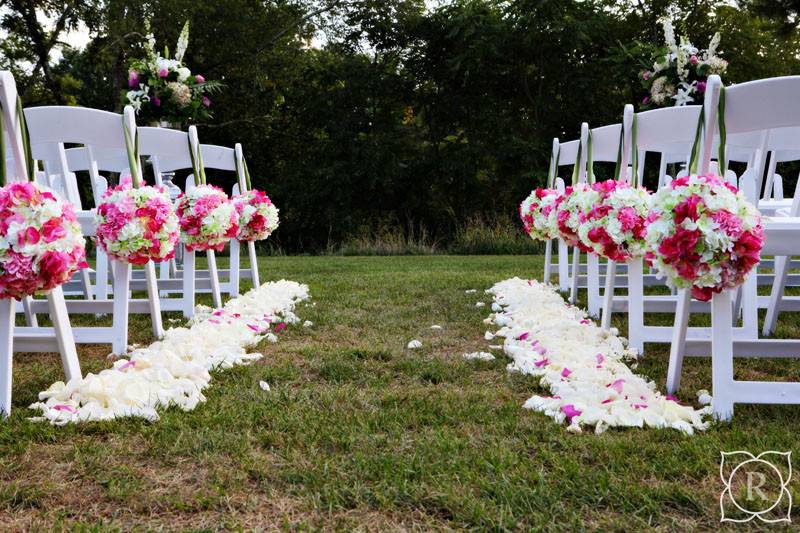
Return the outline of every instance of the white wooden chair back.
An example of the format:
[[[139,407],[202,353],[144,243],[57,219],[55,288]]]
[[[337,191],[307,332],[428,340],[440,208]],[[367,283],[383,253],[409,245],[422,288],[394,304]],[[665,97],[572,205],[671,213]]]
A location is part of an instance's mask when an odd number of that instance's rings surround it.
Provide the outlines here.
[[[66,154],[65,144],[80,144],[85,148],[88,161],[88,169],[95,201],[99,200],[98,189],[102,188],[102,182],[94,150],[105,151],[118,151],[125,155],[126,149],[122,126],[123,116],[115,113],[79,107],[59,106],[44,106],[24,109],[30,134],[32,155],[35,160],[42,160],[47,175],[59,175],[66,181],[65,190],[67,197],[78,209],[83,209],[76,181],[70,170]]]
[[[193,168],[189,151],[188,133],[172,129],[155,127],[139,127],[139,134],[140,152],[142,156],[149,157],[152,162],[156,185],[162,185],[162,173]]]

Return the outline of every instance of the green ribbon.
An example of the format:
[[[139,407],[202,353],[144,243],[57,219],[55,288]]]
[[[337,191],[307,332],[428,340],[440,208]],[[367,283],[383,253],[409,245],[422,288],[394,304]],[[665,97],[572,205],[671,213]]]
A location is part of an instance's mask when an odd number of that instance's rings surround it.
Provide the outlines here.
[[[595,178],[593,168],[593,160],[592,137],[592,133],[590,129],[588,133],[587,144],[587,182],[591,185],[595,183]]]
[[[241,168],[241,172],[244,176],[245,180],[246,190],[251,190],[252,188],[250,175],[244,155],[242,155]],[[236,169],[238,175],[240,172],[240,163],[238,159],[239,158],[235,158]],[[242,195],[245,191],[241,191]]]
[[[577,151],[576,160],[573,167],[573,171],[571,181],[571,185],[576,185],[579,178],[579,169],[582,153],[582,141],[579,140],[578,150]]]
[[[199,142],[197,148],[197,154],[195,155],[190,138],[187,137],[189,145],[189,150],[193,171],[200,184],[205,185],[206,183],[206,176]]]
[[[0,185],[4,186],[7,184],[6,169],[6,156],[4,134],[4,119],[2,107],[0,105]]]
[[[721,85],[718,105],[717,122],[719,130],[718,162],[719,172],[723,178],[728,168],[728,164],[725,150],[727,138],[725,116],[726,107],[725,98],[725,87]],[[698,121],[694,143],[692,149],[689,165],[689,175],[697,175],[701,149],[700,143],[702,135],[702,132],[706,129],[704,105],[701,109]],[[711,128],[710,134],[713,135],[713,124]]]
[[[632,140],[632,147],[631,145],[632,152],[631,156],[632,160],[632,166],[631,187],[637,187],[639,182],[639,173],[638,168],[639,164],[638,159],[638,147],[637,136],[638,132],[637,117],[634,113],[632,124],[632,130],[631,134]]]
[[[127,154],[132,180],[133,188],[139,188],[141,185],[140,160],[140,151],[138,129],[135,129],[135,141],[131,139],[130,133],[124,115],[123,116],[123,130]]]
[[[614,178],[617,182],[621,179],[622,167],[622,157],[624,138],[624,122],[621,126],[619,138],[617,156],[615,165]]]
[[[725,151],[726,141],[725,107],[725,87],[721,85],[720,90],[718,109],[718,121],[720,140],[719,138],[718,157],[718,164],[720,171],[720,175],[724,178],[728,168],[728,164]]]
[[[26,120],[23,110],[21,99],[17,96],[16,106],[17,108],[17,124],[19,128],[22,140],[23,148],[23,155],[25,159],[25,164],[28,181],[33,182],[35,175],[35,168],[30,143],[30,138]],[[3,163],[5,166],[5,159]]]
[[[548,173],[547,184],[547,189],[552,189],[554,185],[556,174],[558,170],[560,153],[560,144],[556,151],[555,158],[551,157],[550,165]]]

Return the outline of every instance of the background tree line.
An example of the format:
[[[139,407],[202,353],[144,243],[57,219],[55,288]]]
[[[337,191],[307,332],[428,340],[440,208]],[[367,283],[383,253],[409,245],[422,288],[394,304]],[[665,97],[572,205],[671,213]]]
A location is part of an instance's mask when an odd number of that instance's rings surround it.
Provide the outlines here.
[[[734,6],[723,0],[459,0],[434,3],[409,0],[0,0],[0,24],[7,35],[0,45],[0,67],[14,71],[25,105],[72,104],[118,111],[120,91],[126,86],[128,58],[140,54],[148,17],[159,46],[173,47],[185,19],[191,21],[191,39],[186,59],[193,72],[225,82],[224,92],[214,98],[214,120],[199,129],[203,142],[244,145],[256,186],[265,189],[281,209],[281,227],[271,241],[288,252],[314,252],[334,247],[352,237],[384,227],[407,234],[425,229],[432,240],[446,244],[467,219],[514,221],[517,204],[533,186],[543,184],[552,138],[575,139],[581,120],[599,126],[619,120],[624,103],[640,100],[638,44],[662,42],[660,18],[671,12],[678,31],[703,48],[716,30],[722,32],[722,54],[730,63],[728,75],[732,82],[800,72],[799,2],[795,0],[749,0]],[[78,51],[60,43],[67,30],[87,27],[92,40]]]

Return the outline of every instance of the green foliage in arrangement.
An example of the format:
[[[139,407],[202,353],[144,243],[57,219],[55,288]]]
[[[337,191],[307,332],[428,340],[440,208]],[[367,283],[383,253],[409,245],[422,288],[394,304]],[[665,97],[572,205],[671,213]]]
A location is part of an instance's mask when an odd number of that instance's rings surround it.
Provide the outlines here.
[[[13,68],[26,104],[65,103],[119,110],[121,93],[128,90],[129,61],[146,56],[148,20],[157,44],[176,43],[184,21],[191,21],[191,43],[182,59],[187,68],[225,86],[213,99],[213,118],[199,126],[202,141],[223,144],[243,143],[256,188],[264,189],[282,210],[282,227],[270,240],[289,253],[316,253],[376,235],[389,220],[396,224],[393,232],[408,240],[427,227],[427,238],[447,250],[468,220],[514,219],[517,206],[533,187],[544,182],[552,138],[570,140],[577,137],[582,120],[596,126],[618,121],[625,102],[640,102],[648,94],[639,77],[642,62],[651,63],[650,51],[664,42],[662,19],[671,17],[677,34],[704,47],[716,31],[720,33],[719,53],[730,63],[725,78],[732,83],[800,72],[800,37],[791,1],[778,10],[759,0],[733,3],[723,0],[651,0],[635,3],[624,0],[463,0],[431,2],[420,0],[307,0],[290,2],[246,0],[47,0],[8,0],[0,24],[10,35],[0,45],[0,68]],[[81,50],[59,45],[61,34],[72,28],[87,28],[90,40]],[[36,8],[56,21],[64,13],[59,33],[26,15]],[[41,61],[59,49],[61,60]]]

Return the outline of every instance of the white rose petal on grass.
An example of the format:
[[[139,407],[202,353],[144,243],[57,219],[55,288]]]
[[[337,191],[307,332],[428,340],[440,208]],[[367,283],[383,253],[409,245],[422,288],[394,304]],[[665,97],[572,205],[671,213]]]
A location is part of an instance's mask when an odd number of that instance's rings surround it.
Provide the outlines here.
[[[496,303],[492,303],[491,309],[493,310],[491,311],[497,312],[502,311],[502,308],[498,303],[494,302]]]
[[[712,397],[707,390],[697,390],[698,403],[701,405],[710,405],[712,402]]]
[[[474,294],[478,291],[475,289],[467,289],[469,290],[465,290],[465,294]]]
[[[474,306],[480,308],[485,306],[486,304],[483,302],[477,302]]]
[[[484,335],[484,339],[488,341],[493,339],[495,336],[492,332],[488,331],[486,331]]]
[[[466,353],[461,356],[467,360],[477,360],[488,361],[495,360],[495,356],[490,353],[484,352],[476,352],[472,353]]]
[[[443,329],[442,326],[438,325],[433,325],[429,328],[432,330],[441,330]]]
[[[262,380],[263,381],[259,381],[259,386],[263,391],[268,392],[271,390],[270,386],[267,382]]]
[[[414,339],[415,340],[411,340],[407,345],[407,349],[418,349],[422,347],[422,345],[421,341]]]
[[[188,326],[169,328],[162,339],[146,347],[135,348],[127,357],[115,360],[110,368],[67,382],[57,382],[38,394],[39,401],[29,407],[42,412],[40,417],[55,425],[129,417],[137,417],[152,421],[159,420],[157,409],[175,406],[185,411],[191,411],[206,400],[204,392],[211,382],[211,372],[251,363],[262,358],[262,354],[247,353],[246,348],[255,345],[264,338],[274,342],[278,338],[270,333],[264,334],[272,324],[280,322],[289,324],[300,323],[294,308],[309,298],[308,287],[291,281],[282,280],[267,283],[227,302],[224,307],[216,310],[199,309]]]
[[[311,320],[306,320],[305,322],[304,320],[303,326],[304,328],[308,328],[313,326],[313,322],[309,321]]]
[[[489,348],[493,350],[502,350],[503,348],[503,346],[501,345],[489,345]]]
[[[626,363],[635,362],[636,356],[615,333],[602,330],[597,324],[588,320],[585,312],[577,307],[565,305],[564,299],[550,286],[535,281],[515,278],[497,283],[489,290],[503,310],[490,316],[499,328],[493,335],[504,338],[504,353],[512,359],[506,370],[539,378],[540,385],[549,389],[548,395],[530,397],[522,407],[543,413],[572,432],[580,432],[583,426],[594,426],[595,433],[602,433],[609,427],[636,427],[671,428],[689,434],[709,427],[710,406],[699,409],[681,404],[672,397],[659,392],[655,384],[634,373]]]

